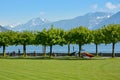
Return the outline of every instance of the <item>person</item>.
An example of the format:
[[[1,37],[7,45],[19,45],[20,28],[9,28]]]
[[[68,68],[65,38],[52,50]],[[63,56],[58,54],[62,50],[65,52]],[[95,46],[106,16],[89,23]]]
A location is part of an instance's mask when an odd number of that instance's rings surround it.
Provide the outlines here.
[[[14,50],[13,52],[13,56],[16,56],[16,54]]]
[[[18,49],[18,57],[20,54],[20,49]]]
[[[55,52],[54,54],[55,58],[57,55]]]
[[[75,57],[78,57],[78,53],[76,51],[75,53]]]

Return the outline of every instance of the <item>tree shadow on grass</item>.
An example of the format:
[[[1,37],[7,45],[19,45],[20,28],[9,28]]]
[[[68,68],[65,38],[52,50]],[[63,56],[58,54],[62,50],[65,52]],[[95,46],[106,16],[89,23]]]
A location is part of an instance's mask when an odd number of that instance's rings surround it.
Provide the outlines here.
[[[54,58],[46,57],[0,57],[0,59],[11,59],[15,60],[13,59],[22,60],[50,60]]]
[[[67,56],[55,57],[51,57],[47,56],[47,57],[42,56],[38,57],[32,56],[23,57],[19,56],[21,57],[17,56],[18,57],[15,56],[13,57],[0,57],[0,59],[8,59],[15,60],[13,59],[17,60],[15,59],[20,60],[105,60],[105,58],[101,57],[89,58],[85,58],[75,57]]]
[[[62,58],[54,58],[57,60],[105,60],[105,58],[81,58],[77,57],[79,58],[73,57],[64,57]]]

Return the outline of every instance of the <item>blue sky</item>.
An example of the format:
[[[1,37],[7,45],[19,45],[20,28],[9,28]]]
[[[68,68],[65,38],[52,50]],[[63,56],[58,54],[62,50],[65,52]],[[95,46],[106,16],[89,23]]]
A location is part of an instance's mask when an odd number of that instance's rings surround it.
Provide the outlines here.
[[[104,12],[114,12],[120,11],[120,0],[0,0],[0,25],[5,25],[19,23],[24,23],[33,18],[39,17],[48,19],[48,20],[52,21],[56,21],[64,19],[68,19],[73,18],[78,16],[83,15],[89,12],[103,11]]]

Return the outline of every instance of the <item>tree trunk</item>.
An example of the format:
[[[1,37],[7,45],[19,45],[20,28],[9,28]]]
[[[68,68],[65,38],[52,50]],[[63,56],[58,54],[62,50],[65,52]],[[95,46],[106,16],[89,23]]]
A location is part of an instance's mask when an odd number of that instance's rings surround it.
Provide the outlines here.
[[[74,45],[73,47],[73,53],[74,51]]]
[[[115,56],[115,52],[114,51],[115,47],[115,43],[112,43],[112,58],[116,57]]]
[[[68,57],[70,54],[70,44],[68,44]]]
[[[46,45],[43,45],[43,51],[45,57],[46,55]]]
[[[81,57],[82,46],[83,45],[79,44],[79,57]]]
[[[36,51],[34,51],[34,56],[38,56],[36,54]]]
[[[3,56],[6,57],[6,53],[5,50],[6,52],[6,47],[7,46],[3,45]]]
[[[52,55],[52,45],[50,45],[50,58]]]
[[[96,56],[98,56],[98,44],[94,44],[96,45]]]
[[[26,45],[24,43],[23,48],[23,56],[26,57],[27,56],[26,53]]]

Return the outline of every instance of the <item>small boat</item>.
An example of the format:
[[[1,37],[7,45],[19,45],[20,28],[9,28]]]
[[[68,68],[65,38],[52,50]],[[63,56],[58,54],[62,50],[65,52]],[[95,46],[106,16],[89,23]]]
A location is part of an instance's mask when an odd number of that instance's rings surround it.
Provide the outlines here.
[[[87,52],[85,52],[84,51],[83,56],[91,57],[89,58],[94,57],[94,55]]]

